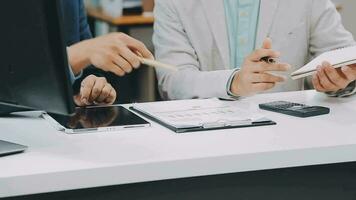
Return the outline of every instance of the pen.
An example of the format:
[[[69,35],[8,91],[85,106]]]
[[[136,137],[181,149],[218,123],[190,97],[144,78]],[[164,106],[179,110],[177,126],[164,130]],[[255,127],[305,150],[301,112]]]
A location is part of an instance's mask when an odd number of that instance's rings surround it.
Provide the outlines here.
[[[274,58],[270,57],[264,57],[260,59],[261,62],[265,62],[269,64],[273,64],[277,62],[276,61]]]
[[[278,0],[277,5],[276,11],[274,13],[272,22],[269,27],[267,35],[267,38],[272,38],[270,37],[273,29],[275,25],[277,17],[277,14],[280,9],[281,0]],[[277,62],[276,61],[274,58],[270,57],[264,57],[259,61],[265,62],[269,64],[273,64]],[[260,4],[260,8],[261,10],[261,6]]]

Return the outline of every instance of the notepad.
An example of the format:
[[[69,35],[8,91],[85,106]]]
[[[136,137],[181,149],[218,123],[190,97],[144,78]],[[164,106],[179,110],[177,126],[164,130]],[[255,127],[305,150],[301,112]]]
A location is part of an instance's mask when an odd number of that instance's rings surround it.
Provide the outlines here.
[[[316,68],[320,65],[325,61],[329,62],[334,68],[338,68],[347,65],[356,64],[356,46],[351,46],[353,47],[349,47],[336,50],[327,52],[322,54],[314,59],[306,65],[300,69],[296,71],[291,74],[292,79],[295,80],[306,77],[312,75],[316,72]]]
[[[132,109],[167,127],[168,128],[178,133],[207,130],[229,128],[246,127],[268,125],[274,125],[274,122],[266,118],[261,114],[242,109],[229,102],[219,100],[214,98],[215,99],[193,100],[169,101],[165,102],[143,103],[133,105]]]

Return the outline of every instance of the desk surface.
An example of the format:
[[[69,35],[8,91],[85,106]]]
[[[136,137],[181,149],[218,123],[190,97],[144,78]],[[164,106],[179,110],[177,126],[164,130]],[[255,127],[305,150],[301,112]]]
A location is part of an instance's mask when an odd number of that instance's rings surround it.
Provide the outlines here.
[[[265,111],[259,111],[277,122],[278,126],[272,126],[180,134],[176,134],[152,122],[152,127],[118,132],[75,135],[69,135],[56,131],[45,121],[39,118],[33,118],[39,113],[35,113],[9,118],[0,118],[0,124],[1,130],[0,139],[23,144],[30,146],[29,150],[23,154],[0,158],[0,197],[30,194],[114,185],[189,177],[280,168],[356,161],[356,97],[343,99],[329,98],[322,94],[318,94],[313,91],[284,93],[261,95],[230,103],[257,111],[257,104],[277,100],[284,100],[331,107],[331,114],[307,119],[302,119],[286,116]]]
[[[88,16],[92,17],[99,20],[106,22],[113,25],[119,26],[123,26],[142,25],[152,25],[154,22],[154,17],[152,16],[135,15],[123,16],[115,18],[108,15],[103,12],[102,10],[94,8],[87,8],[87,12]]]

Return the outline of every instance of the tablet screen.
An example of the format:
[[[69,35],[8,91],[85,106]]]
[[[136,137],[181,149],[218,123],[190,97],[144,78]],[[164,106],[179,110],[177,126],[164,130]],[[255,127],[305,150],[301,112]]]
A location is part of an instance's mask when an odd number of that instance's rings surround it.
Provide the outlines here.
[[[72,116],[65,116],[54,114],[49,114],[51,117],[67,129],[75,129],[73,130],[82,129],[90,129],[106,127],[126,126],[130,126],[150,124],[142,118],[125,108],[121,106],[109,106],[107,107],[99,107],[81,108],[77,108],[75,114]]]

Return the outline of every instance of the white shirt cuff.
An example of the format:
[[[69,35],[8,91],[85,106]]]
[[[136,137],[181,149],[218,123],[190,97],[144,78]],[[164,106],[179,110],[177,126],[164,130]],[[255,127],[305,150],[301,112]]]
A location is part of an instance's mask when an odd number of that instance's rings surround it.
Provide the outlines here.
[[[239,71],[241,69],[236,69],[232,74],[227,84],[227,90],[226,88],[228,96],[235,100],[237,100],[241,98],[242,97],[237,96],[232,93],[231,88],[232,83],[235,76]]]
[[[335,92],[327,92],[326,94],[330,96],[331,97],[347,97],[355,94],[356,92],[356,81],[355,81],[351,83],[348,87],[343,90],[342,90]]]
[[[75,75],[70,65],[68,63],[69,71],[70,79],[72,86],[75,82],[75,81],[82,77],[83,73],[83,71],[81,71],[79,75]]]

